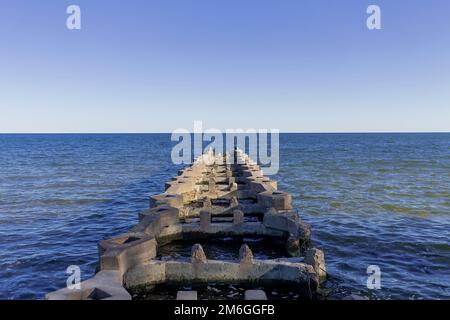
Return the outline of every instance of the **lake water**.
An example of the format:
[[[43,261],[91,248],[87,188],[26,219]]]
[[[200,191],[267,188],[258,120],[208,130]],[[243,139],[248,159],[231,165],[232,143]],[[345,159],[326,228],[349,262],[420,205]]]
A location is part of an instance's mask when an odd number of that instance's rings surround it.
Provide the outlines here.
[[[330,278],[325,287],[332,292],[355,292],[371,298],[434,299],[450,298],[450,134],[282,134],[280,138],[280,172],[273,178],[279,181],[279,189],[292,193],[294,203],[304,220],[313,225],[313,242],[324,250]],[[180,167],[172,164],[170,154],[173,145],[168,134],[119,135],[0,135],[0,299],[40,299],[48,292],[65,286],[66,268],[70,265],[80,265],[83,279],[93,276],[97,262],[97,241],[125,231],[137,222],[137,213],[148,206],[148,196],[164,191],[164,183],[177,173]],[[368,290],[366,269],[369,265],[378,265],[381,270],[381,290]]]

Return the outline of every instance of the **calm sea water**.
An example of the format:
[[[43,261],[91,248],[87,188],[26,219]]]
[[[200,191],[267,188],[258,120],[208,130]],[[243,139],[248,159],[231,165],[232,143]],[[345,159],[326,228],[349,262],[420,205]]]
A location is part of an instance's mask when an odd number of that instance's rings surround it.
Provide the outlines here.
[[[279,188],[292,193],[294,201],[304,220],[312,224],[314,242],[325,251],[330,278],[326,286],[332,292],[350,291],[374,298],[433,299],[450,297],[450,134],[282,134],[280,141],[280,156],[281,168],[276,178],[279,182]],[[0,135],[0,299],[26,299],[43,298],[44,294],[64,286],[67,265],[80,265],[83,280],[93,275],[97,261],[97,241],[123,232],[136,223],[139,210],[148,207],[148,195],[162,192],[166,181],[176,174],[178,167],[171,163],[170,152],[173,145],[168,134],[145,135]],[[381,290],[369,291],[366,286],[368,264],[381,267]]]

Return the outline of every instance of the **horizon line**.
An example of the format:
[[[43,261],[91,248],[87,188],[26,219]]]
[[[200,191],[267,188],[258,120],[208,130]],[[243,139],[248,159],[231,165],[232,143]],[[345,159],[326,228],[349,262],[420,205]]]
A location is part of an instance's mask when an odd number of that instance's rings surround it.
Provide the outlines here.
[[[279,134],[427,134],[446,133],[450,133],[450,131],[280,131]],[[96,135],[121,134],[137,135],[140,134],[172,134],[172,132],[156,131],[154,132],[0,132],[0,135],[71,135],[92,134],[90,135],[98,134]],[[194,135],[194,132],[189,133]],[[227,134],[224,131],[223,134]]]

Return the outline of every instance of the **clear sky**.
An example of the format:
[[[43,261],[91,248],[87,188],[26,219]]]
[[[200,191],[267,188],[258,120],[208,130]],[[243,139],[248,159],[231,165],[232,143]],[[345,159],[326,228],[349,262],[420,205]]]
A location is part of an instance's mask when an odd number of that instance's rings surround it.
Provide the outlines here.
[[[91,0],[0,0],[0,132],[170,132],[177,128],[192,128],[194,120],[202,120],[206,128],[272,128],[293,132],[436,131],[450,131],[450,0],[335,0],[163,0],[121,1]],[[66,28],[66,7],[71,4],[80,5],[82,12],[82,29],[71,31]],[[368,4],[379,4],[382,14],[382,30],[369,31],[366,26]]]

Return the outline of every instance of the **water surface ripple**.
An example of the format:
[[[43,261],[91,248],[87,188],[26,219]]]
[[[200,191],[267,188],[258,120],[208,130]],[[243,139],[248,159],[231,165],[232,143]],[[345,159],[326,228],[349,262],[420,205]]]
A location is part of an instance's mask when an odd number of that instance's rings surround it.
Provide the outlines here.
[[[313,237],[316,245],[324,249],[330,275],[326,288],[333,292],[346,291],[358,292],[371,298],[434,299],[450,298],[450,134],[282,134],[280,140],[280,171],[274,178],[279,181],[279,188],[292,193],[294,202],[304,220],[313,225]],[[80,265],[83,279],[93,276],[97,262],[97,241],[123,232],[136,222],[138,212],[148,206],[148,196],[163,191],[165,182],[175,175],[179,167],[171,164],[170,153],[173,144],[167,134],[143,135],[0,135],[0,298],[7,299],[41,298],[48,292],[65,286],[67,265]],[[382,290],[371,291],[366,288],[366,267],[373,264],[378,265],[382,272]]]

